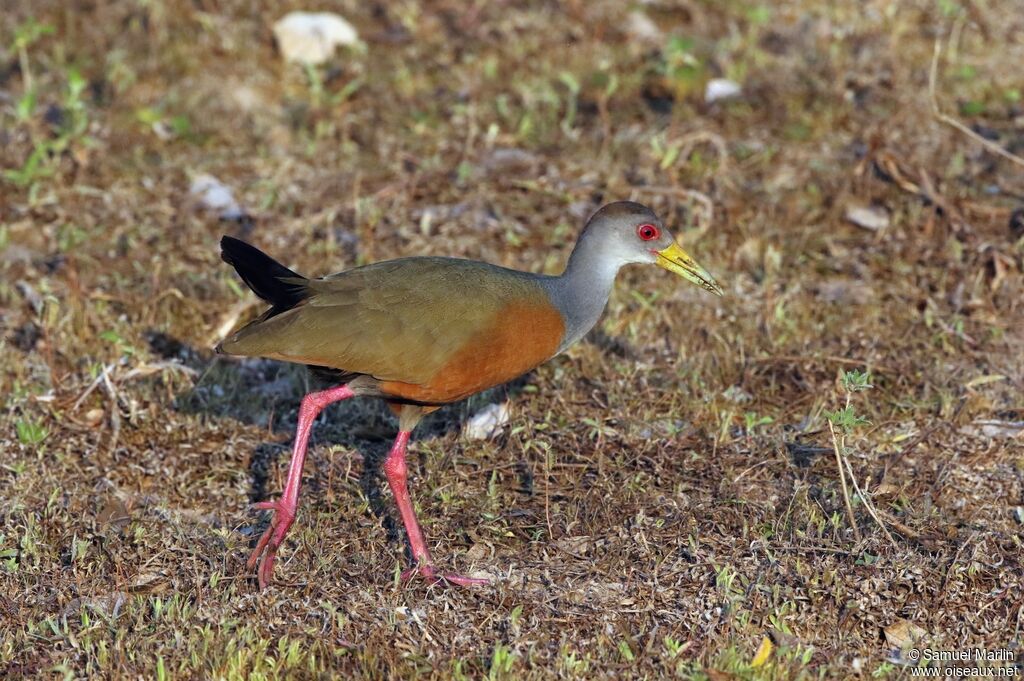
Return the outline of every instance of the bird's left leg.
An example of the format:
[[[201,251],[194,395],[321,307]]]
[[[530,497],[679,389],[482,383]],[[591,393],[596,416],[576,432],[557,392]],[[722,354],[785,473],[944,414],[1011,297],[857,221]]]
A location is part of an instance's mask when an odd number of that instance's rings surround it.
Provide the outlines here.
[[[413,426],[408,426],[406,416],[403,409],[402,422],[398,435],[383,465],[383,469],[394,497],[407,533],[416,567],[404,572],[402,576],[407,580],[416,570],[430,582],[445,582],[465,586],[487,584],[488,580],[468,577],[456,574],[438,574],[433,562],[423,534],[416,517],[407,485],[406,450]]]

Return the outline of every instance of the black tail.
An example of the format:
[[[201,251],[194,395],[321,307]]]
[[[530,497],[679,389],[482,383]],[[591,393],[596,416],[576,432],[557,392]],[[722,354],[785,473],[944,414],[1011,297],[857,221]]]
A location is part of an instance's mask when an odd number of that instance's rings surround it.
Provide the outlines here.
[[[229,236],[223,236],[221,242],[221,256],[224,261],[232,266],[251,290],[259,297],[273,306],[267,317],[280,313],[292,308],[308,296],[307,288],[302,284],[306,279],[246,242]]]

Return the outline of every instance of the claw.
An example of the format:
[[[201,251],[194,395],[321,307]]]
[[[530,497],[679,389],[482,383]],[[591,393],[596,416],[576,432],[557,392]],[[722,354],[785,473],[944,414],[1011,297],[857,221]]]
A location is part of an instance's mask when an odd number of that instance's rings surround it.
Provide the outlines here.
[[[283,541],[295,517],[295,509],[283,501],[267,501],[252,505],[254,509],[275,511],[270,525],[263,533],[257,543],[246,564],[246,568],[249,572],[259,565],[257,574],[260,588],[265,589],[272,582],[273,569],[277,550]]]

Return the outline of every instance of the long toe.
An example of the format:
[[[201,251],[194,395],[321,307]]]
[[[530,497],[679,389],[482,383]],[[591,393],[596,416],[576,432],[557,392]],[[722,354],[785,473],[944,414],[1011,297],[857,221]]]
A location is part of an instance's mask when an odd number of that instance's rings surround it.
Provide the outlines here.
[[[259,584],[261,589],[266,589],[270,584],[272,580],[273,569],[276,555],[272,549],[266,553],[261,560],[258,575]]]
[[[475,578],[452,573],[442,575],[439,581],[445,583],[452,584],[463,587],[481,586],[490,584],[492,580],[484,578]]]
[[[492,582],[488,579],[475,578],[452,573],[442,574],[438,574],[434,565],[426,565],[416,568],[410,568],[404,571],[401,576],[403,581],[407,582],[417,575],[422,577],[428,584],[435,585],[454,585],[464,587],[487,585]]]
[[[246,564],[246,571],[252,571],[260,560],[275,528],[271,525],[264,532],[261,536],[256,546],[251,553]]]

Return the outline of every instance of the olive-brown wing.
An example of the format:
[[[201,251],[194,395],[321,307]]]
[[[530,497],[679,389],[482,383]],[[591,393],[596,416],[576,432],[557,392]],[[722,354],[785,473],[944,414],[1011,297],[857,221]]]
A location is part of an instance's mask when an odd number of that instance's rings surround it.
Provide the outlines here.
[[[336,368],[352,373],[366,374],[388,383],[396,396],[425,401],[447,402],[523,373],[555,354],[565,327],[538,282],[529,275],[473,261],[445,258],[407,258],[366,266],[321,279],[307,281],[309,297],[293,309],[245,327],[221,344],[226,352]]]

